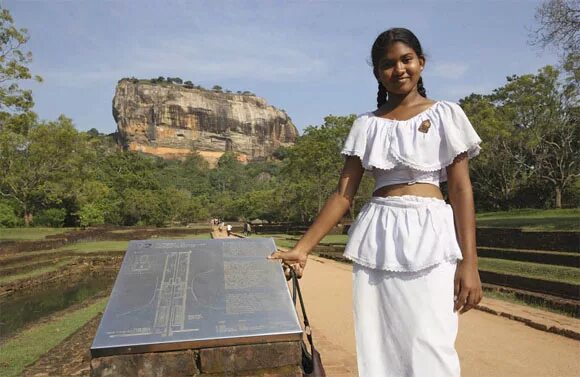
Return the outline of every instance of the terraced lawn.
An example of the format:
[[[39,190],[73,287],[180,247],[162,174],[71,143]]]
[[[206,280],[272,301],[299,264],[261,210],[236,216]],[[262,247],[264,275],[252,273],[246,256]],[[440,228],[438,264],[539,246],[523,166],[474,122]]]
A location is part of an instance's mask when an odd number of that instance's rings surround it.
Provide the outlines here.
[[[480,270],[495,272],[500,273],[553,281],[557,281],[572,284],[580,284],[580,268],[542,264],[491,258],[478,258]]]
[[[16,241],[37,240],[41,240],[50,235],[59,234],[75,230],[75,228],[44,228],[40,227],[28,228],[0,228],[0,241]]]
[[[527,209],[514,210],[501,212],[495,212],[481,213],[477,215],[477,227],[519,228],[526,231],[580,231],[580,208],[573,209],[559,209],[549,210]]]
[[[20,376],[25,367],[47,352],[81,327],[88,321],[104,310],[109,297],[105,297],[98,300],[86,307],[75,311],[66,313],[45,323],[41,323],[23,331],[14,337],[0,344],[0,377],[13,377]]]

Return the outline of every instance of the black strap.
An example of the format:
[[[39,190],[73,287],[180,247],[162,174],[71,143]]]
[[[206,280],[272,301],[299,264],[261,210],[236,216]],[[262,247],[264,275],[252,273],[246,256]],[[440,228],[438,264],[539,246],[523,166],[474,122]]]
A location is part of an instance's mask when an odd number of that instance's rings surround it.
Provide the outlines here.
[[[311,330],[305,309],[305,307],[298,280],[295,270],[290,266],[288,266],[291,274],[293,288],[292,297],[295,306],[296,304],[296,295],[298,295],[299,300],[304,322],[306,336],[312,348],[313,342],[312,337]]]

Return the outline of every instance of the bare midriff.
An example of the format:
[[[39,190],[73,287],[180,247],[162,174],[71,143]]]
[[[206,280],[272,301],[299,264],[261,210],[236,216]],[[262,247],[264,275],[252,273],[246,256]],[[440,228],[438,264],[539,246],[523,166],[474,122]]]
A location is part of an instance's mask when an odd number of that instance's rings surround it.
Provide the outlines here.
[[[422,197],[428,197],[440,199],[443,199],[443,196],[439,187],[435,185],[427,183],[420,183],[408,184],[404,183],[402,184],[396,184],[392,185],[384,186],[378,189],[373,192],[373,196],[378,197],[398,196],[409,195],[417,196]]]

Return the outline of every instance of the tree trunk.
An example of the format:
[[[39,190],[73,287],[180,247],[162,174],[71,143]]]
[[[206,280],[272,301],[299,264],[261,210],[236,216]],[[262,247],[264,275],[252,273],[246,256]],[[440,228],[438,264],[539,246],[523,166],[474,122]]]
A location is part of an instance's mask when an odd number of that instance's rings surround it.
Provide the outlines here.
[[[25,227],[29,227],[32,222],[33,217],[32,213],[31,213],[26,210],[25,209],[24,215],[24,219]]]
[[[562,191],[560,187],[558,186],[556,186],[555,191],[556,196],[555,197],[555,207],[559,209],[563,208],[562,207]]]

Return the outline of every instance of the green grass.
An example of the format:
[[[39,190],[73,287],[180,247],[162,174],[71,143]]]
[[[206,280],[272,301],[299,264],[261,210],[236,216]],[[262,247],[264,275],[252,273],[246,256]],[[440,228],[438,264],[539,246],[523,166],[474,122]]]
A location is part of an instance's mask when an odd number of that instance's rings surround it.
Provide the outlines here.
[[[523,209],[499,212],[495,212],[481,213],[477,215],[477,225],[483,227],[518,228],[528,231],[554,231],[558,230],[569,231],[580,231],[580,208],[545,210],[531,209]]]
[[[67,251],[72,251],[80,253],[90,253],[106,251],[115,251],[126,250],[128,245],[129,241],[95,241],[93,242],[80,242],[67,245],[60,248],[51,250],[52,252]]]
[[[523,305],[542,310],[548,311],[559,314],[564,315],[575,318],[575,314],[574,310],[568,311],[561,309],[554,308],[544,303],[540,300],[532,301],[534,299],[524,299],[517,297],[515,293],[502,291],[485,289],[484,297],[489,298],[496,299],[520,305]]]
[[[480,257],[478,260],[480,270],[515,275],[532,278],[562,282],[572,284],[580,284],[580,269],[578,268],[533,263],[518,261],[514,261],[491,258],[484,258]]]
[[[0,276],[0,284],[4,284],[9,283],[14,281],[28,279],[36,277],[46,273],[52,272],[60,269],[70,263],[76,258],[70,257],[66,258],[62,258],[59,262],[54,263],[53,265],[40,268],[29,271],[6,276]]]
[[[94,241],[90,242],[80,242],[67,245],[60,248],[51,250],[52,252],[69,251],[73,251],[82,254],[94,253],[106,251],[122,251],[128,248],[129,241]],[[190,235],[171,237],[154,238],[154,240],[175,239],[208,239],[210,238],[209,234]]]
[[[284,248],[292,248],[296,243],[299,237],[296,238],[292,236],[285,234],[251,234],[250,237],[255,238],[273,238],[277,247]]]
[[[253,234],[249,237],[273,238],[275,242],[278,247],[287,248],[292,248],[297,242],[300,238],[300,236],[293,235],[281,234],[275,233],[277,234],[259,234],[257,235]],[[321,240],[320,244],[341,244],[345,245],[347,241],[348,237],[347,235],[327,235]]]
[[[16,241],[35,240],[39,240],[43,239],[48,235],[60,234],[69,231],[75,230],[75,228],[40,228],[33,227],[29,228],[0,228],[0,240],[12,240]]]
[[[23,331],[14,337],[9,339],[4,343],[0,345],[0,377],[13,377],[20,376],[26,366],[36,361],[41,356],[60,343],[66,338],[80,328],[105,308],[108,298],[102,298],[89,306],[63,315],[49,322],[35,326]]]
[[[322,244],[337,244],[346,245],[348,238],[348,237],[345,233],[345,235],[340,234],[337,234],[333,235],[328,235],[323,238],[320,242]]]
[[[163,237],[163,239],[211,239],[211,236],[209,230],[207,233],[199,234],[185,235],[181,236],[167,237]]]

